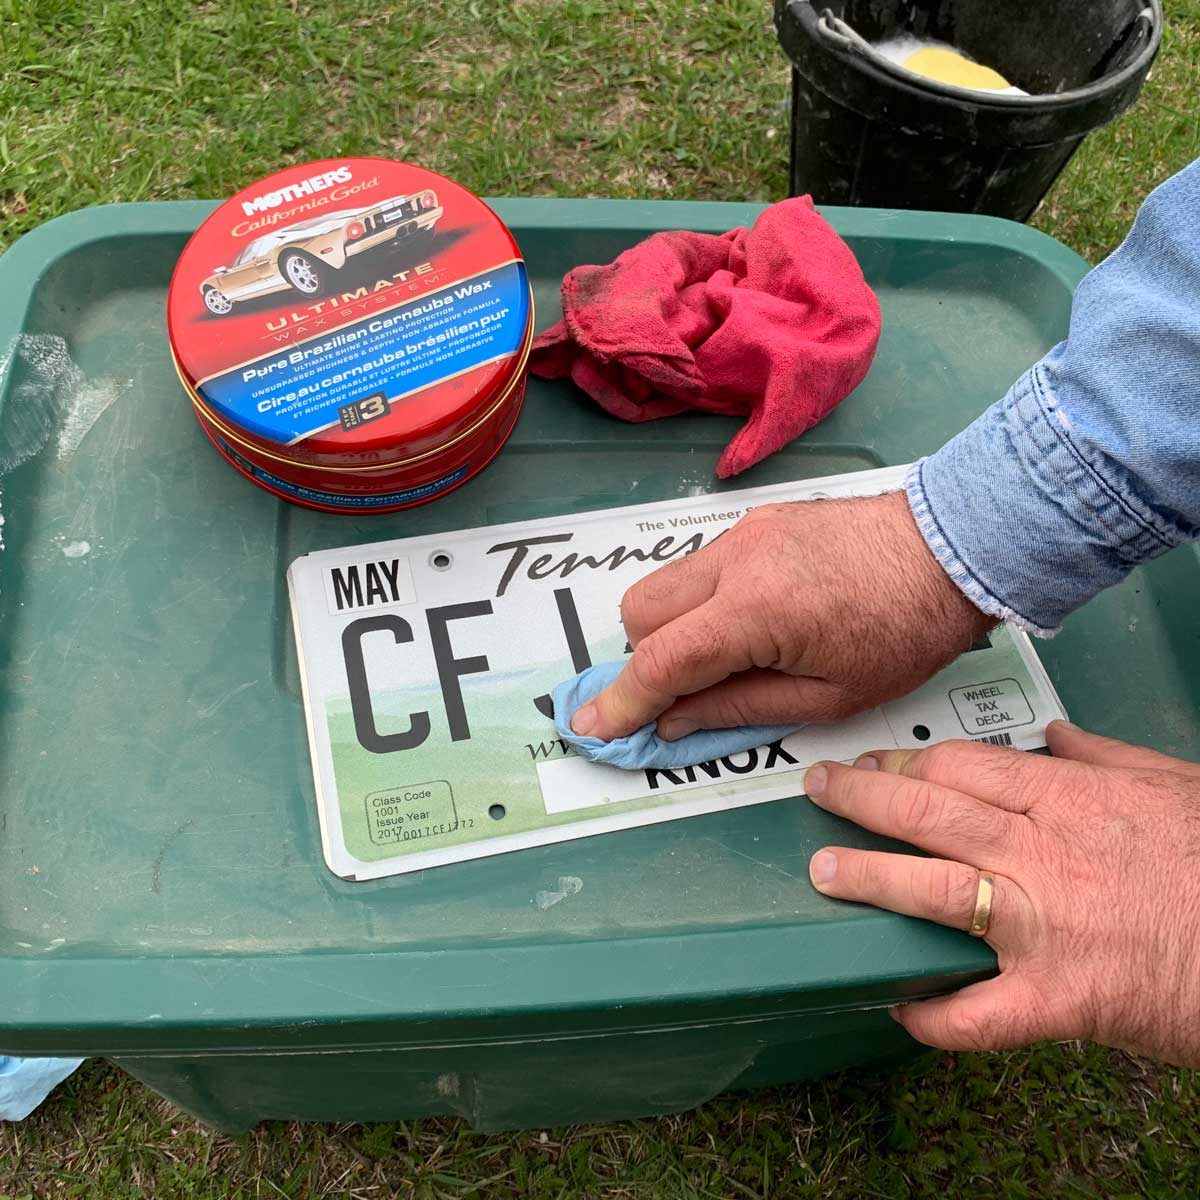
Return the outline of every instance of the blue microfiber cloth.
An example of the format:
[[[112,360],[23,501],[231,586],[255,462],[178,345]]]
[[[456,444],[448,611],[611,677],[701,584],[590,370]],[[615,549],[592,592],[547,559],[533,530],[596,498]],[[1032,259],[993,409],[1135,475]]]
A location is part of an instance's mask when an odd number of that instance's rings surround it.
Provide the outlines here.
[[[0,1057],[0,1120],[21,1121],[35,1110],[54,1088],[77,1069],[84,1059]]]
[[[594,737],[577,735],[571,728],[570,721],[577,709],[597,695],[617,677],[626,663],[619,661],[593,666],[557,686],[552,693],[555,725],[561,738],[589,760],[629,769],[668,769],[685,767],[717,759],[771,743],[795,731],[799,726],[749,726],[725,729],[699,730],[674,741],[664,741],[657,735],[654,722],[645,725],[626,737],[606,742]]]

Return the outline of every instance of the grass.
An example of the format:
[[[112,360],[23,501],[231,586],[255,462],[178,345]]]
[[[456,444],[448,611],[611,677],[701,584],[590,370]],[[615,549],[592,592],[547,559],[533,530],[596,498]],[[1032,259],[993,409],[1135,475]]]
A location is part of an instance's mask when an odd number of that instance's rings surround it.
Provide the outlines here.
[[[1166,27],[1160,52],[1134,110],[1088,138],[1054,186],[1031,223],[1063,241],[1094,263],[1114,248],[1129,227],[1143,198],[1152,187],[1200,156],[1200,2],[1196,0],[1165,0]]]
[[[419,4],[262,0],[0,0],[0,246],[57,214],[91,203],[221,195],[286,162],[349,152],[407,157],[442,171],[485,193],[777,199],[787,186],[787,69],[772,36],[768,7],[757,0],[424,0]],[[114,1068],[91,1062],[26,1123],[0,1127],[0,1197],[129,1198],[613,1197],[1194,1196],[1200,1193],[1200,1077],[1091,1047],[1056,1045],[1000,1056],[934,1056],[919,1070],[878,1079],[848,1076],[745,1096],[724,1097],[679,1117],[506,1135],[480,1135],[451,1120],[369,1126],[270,1125],[235,1140],[212,1135]],[[1034,222],[1094,260],[1116,245],[1147,190],[1200,152],[1200,0],[1173,0],[1162,53],[1136,110],[1089,139],[1051,193]]]
[[[1200,1080],[1195,1073],[1162,1070],[1093,1047],[1048,1046],[1017,1054],[937,1056],[920,1072],[877,1078],[850,1076],[744,1096],[725,1096],[679,1117],[488,1136],[449,1120],[357,1126],[272,1124],[236,1140],[215,1136],[106,1065],[91,1062],[26,1123],[0,1132],[0,1195],[114,1200],[248,1200],[261,1197],[445,1200],[472,1197],[536,1200],[594,1197],[628,1200],[754,1197],[887,1198],[972,1195],[1019,1200],[1050,1197],[1190,1197],[1200,1194]]]
[[[598,195],[778,200],[787,187],[788,71],[774,39],[766,0],[467,0],[359,6],[347,0],[95,0],[0,0],[0,246],[47,218],[92,203],[225,195],[265,172],[298,159],[360,153],[412,158],[490,194]],[[1117,243],[1147,189],[1200,153],[1200,2],[1173,0],[1162,55],[1135,111],[1086,141],[1035,222],[1094,259]]]

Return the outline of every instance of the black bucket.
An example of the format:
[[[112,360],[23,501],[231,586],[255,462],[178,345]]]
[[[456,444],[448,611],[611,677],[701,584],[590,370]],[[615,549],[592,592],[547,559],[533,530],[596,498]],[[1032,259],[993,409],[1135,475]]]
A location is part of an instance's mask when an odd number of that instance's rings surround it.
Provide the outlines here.
[[[793,65],[790,193],[811,193],[818,203],[984,213],[1022,220],[1031,214],[1087,133],[1116,117],[1135,101],[1158,49],[1163,22],[1160,0],[851,0],[817,8],[806,0],[776,0],[775,19],[779,39]],[[981,92],[922,79],[873,51],[872,44],[904,34],[945,42],[998,72],[1029,96]]]

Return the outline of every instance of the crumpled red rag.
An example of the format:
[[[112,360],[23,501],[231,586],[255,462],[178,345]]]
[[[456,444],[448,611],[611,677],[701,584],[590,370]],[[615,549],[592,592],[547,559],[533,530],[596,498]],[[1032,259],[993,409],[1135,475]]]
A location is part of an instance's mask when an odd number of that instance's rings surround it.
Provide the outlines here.
[[[804,195],[764,209],[751,229],[739,228],[717,235],[683,231],[656,233],[604,266],[579,266],[568,273],[562,283],[563,320],[535,339],[529,368],[544,378],[568,377],[612,415],[632,422],[646,421],[692,409],[749,417],[718,460],[717,475],[725,479],[754,465],[820,421],[866,377],[880,334],[880,308],[852,252]]]

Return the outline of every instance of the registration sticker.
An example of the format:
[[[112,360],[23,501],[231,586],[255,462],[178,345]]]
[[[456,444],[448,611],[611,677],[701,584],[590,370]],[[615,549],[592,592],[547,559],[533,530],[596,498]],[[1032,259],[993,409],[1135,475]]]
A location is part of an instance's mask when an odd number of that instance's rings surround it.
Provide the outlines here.
[[[344,879],[365,880],[669,820],[802,796],[803,771],[821,758],[847,761],[870,749],[909,747],[965,735],[1023,750],[1042,749],[1046,723],[1065,714],[1025,634],[1003,626],[910,696],[837,724],[809,726],[774,743],[684,769],[632,771],[586,762],[557,737],[548,695],[557,683],[593,663],[618,659],[629,652],[618,614],[621,595],[637,578],[701,548],[756,506],[793,500],[875,494],[902,486],[905,468],[879,470],[596,512],[315,552],[293,561],[288,575],[324,852],[328,867]]]

